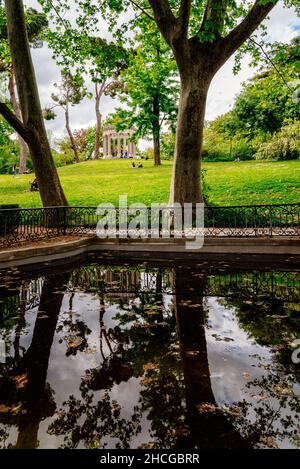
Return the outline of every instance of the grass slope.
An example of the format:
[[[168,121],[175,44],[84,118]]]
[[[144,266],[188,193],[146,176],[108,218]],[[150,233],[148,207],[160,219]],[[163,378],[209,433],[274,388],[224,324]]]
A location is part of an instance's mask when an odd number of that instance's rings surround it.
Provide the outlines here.
[[[154,202],[167,202],[171,175],[172,163],[164,161],[162,167],[154,167],[152,162],[143,162],[144,167],[140,169],[132,169],[130,160],[109,160],[107,161],[90,161],[65,167],[59,169],[59,173],[69,204],[93,206],[103,202],[118,203],[118,194],[127,194],[129,203],[140,202],[147,204]],[[291,203],[300,201],[300,161],[274,162],[258,162],[253,161],[234,163],[206,163],[202,165],[206,171],[206,180],[210,188],[210,203],[221,205],[233,205],[279,203]],[[30,192],[29,187],[34,175],[21,175],[14,178],[10,175],[0,175],[0,204],[7,204],[16,203],[23,207],[36,207],[41,205],[39,194]]]

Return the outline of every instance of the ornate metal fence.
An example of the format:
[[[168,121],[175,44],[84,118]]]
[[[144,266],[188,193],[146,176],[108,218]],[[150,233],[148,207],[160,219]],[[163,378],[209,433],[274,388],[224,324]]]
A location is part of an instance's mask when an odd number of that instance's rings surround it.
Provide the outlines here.
[[[104,227],[109,225],[109,218],[113,208],[108,208],[100,213],[96,207],[50,207],[29,209],[9,208],[0,210],[0,248],[9,246],[27,241],[33,241],[66,235],[73,236],[96,236],[96,225],[100,222]],[[294,204],[227,206],[229,207],[207,206],[204,211],[204,236],[209,238],[222,237],[296,237],[300,235],[300,203]],[[171,237],[178,236],[178,229],[176,232],[169,224],[169,230],[166,234],[165,215],[167,210],[169,215],[178,214],[178,208],[165,208],[158,211],[158,231],[156,230],[155,237]],[[116,231],[107,234],[113,237],[124,237],[124,221],[127,226],[136,218],[136,213],[129,212],[124,216],[124,212],[114,211]],[[140,223],[144,225],[144,230],[137,224],[134,229],[136,237],[150,237],[153,233],[152,228],[153,214],[150,209],[139,209],[143,215]],[[189,230],[182,232],[183,236],[194,234],[196,229],[195,221],[191,220]],[[179,215],[184,219],[184,212]]]

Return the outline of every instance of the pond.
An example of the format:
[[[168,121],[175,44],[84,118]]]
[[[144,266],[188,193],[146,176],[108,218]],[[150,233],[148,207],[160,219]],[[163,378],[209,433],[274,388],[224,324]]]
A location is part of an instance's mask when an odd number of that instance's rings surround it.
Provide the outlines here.
[[[295,359],[295,341],[300,334],[300,275],[296,267],[247,270],[247,263],[233,268],[223,262],[215,264],[209,262],[130,264],[124,261],[107,264],[93,258],[68,267],[45,265],[38,270],[13,268],[0,271],[0,341],[2,349],[0,372],[0,448],[181,448],[300,448],[300,368]]]

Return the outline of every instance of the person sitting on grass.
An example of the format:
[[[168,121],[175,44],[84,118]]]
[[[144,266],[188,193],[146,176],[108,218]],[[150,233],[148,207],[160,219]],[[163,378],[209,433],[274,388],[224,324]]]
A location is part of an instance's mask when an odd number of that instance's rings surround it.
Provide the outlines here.
[[[40,190],[39,189],[37,180],[36,177],[32,183],[31,182],[31,187],[30,191],[32,192]]]
[[[143,168],[143,167],[142,163],[139,163],[138,166],[138,168]]]
[[[131,166],[132,168],[136,168],[136,166],[134,162],[132,162]]]

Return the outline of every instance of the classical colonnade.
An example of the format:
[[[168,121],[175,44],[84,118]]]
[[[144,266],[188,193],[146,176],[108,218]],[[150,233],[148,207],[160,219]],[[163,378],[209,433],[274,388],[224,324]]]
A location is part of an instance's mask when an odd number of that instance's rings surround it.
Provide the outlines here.
[[[136,145],[132,142],[130,140],[135,130],[126,130],[118,132],[115,130],[114,126],[106,126],[103,130],[103,158],[106,159],[125,157],[136,157]]]

